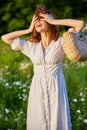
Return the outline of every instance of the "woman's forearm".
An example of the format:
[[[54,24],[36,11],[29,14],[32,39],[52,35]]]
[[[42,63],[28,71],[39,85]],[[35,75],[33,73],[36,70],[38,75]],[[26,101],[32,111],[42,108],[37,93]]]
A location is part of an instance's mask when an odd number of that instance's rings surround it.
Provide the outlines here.
[[[74,28],[76,32],[80,32],[84,25],[84,22],[81,20],[68,19],[56,20],[58,19],[53,19],[52,22],[53,25],[57,25],[62,26],[62,25],[65,26],[69,26]]]
[[[16,31],[6,34],[2,35],[1,37],[3,41],[9,44],[11,44],[14,39],[20,36],[25,35],[31,33],[29,29],[25,29],[25,30]]]

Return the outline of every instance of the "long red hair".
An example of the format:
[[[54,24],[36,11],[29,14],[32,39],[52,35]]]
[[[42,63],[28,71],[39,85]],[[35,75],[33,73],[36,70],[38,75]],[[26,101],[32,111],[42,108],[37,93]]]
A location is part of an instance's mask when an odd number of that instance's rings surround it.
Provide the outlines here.
[[[52,25],[48,23],[48,27],[49,31],[48,32],[50,40],[55,40],[55,42],[58,38],[58,28],[54,25]],[[42,5],[40,5],[35,11],[35,15],[38,16],[39,16],[39,13],[44,13],[42,14],[47,13],[50,15],[54,17],[53,18],[55,17],[53,13],[52,13],[48,10],[47,10],[46,6]],[[31,37],[31,41],[36,43],[40,42],[41,38],[41,37],[40,33],[37,32],[35,28],[34,27]]]

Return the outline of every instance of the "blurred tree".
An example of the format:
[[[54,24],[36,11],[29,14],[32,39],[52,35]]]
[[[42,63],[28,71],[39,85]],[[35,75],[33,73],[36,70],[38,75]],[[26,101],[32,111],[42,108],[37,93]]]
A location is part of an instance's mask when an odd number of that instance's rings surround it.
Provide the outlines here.
[[[84,21],[87,22],[87,14],[85,10],[87,10],[87,0],[77,0],[79,1],[73,0],[74,1],[70,0],[61,0],[57,1],[51,0],[36,0],[38,1],[32,0],[25,0],[27,1],[23,0],[0,0],[0,19],[1,17],[0,24],[1,28],[0,30],[0,34],[6,33],[10,31],[21,29],[28,28],[36,7],[41,4],[45,4],[48,8],[49,9],[56,15],[56,17],[60,19],[61,18],[74,18],[86,20]]]

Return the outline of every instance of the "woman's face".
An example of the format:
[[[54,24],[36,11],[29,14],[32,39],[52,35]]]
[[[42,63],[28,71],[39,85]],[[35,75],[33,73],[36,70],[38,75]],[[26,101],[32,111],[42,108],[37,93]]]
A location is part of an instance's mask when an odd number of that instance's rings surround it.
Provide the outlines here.
[[[35,22],[35,27],[36,31],[40,33],[43,32],[47,32],[48,30],[48,26],[47,22],[43,21],[45,20],[38,19],[36,23]]]

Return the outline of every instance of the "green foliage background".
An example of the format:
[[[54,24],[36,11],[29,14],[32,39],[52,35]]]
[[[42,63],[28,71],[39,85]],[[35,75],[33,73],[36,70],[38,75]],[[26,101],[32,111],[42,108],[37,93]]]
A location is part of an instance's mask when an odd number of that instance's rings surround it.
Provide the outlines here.
[[[87,12],[86,14],[87,6],[87,0],[77,0],[79,1],[73,0],[60,0],[56,1],[52,0],[35,0],[37,1],[33,0],[0,0],[0,28],[1,26],[0,32],[1,34],[9,32],[15,30],[28,28],[30,23],[35,10],[37,6],[41,4],[45,4],[48,8],[50,10],[57,16],[55,17],[61,19],[65,18],[69,18],[82,19],[86,22],[87,22]]]
[[[30,87],[31,82],[33,74],[33,67],[31,61],[20,52],[15,52],[11,50],[10,46],[7,45],[0,40],[0,130],[26,130],[26,124],[27,104]],[[56,16],[56,18],[60,19],[67,18],[81,19],[85,21],[86,24],[87,22],[87,0],[59,0],[57,1],[51,0],[5,0],[0,0],[0,35],[16,30],[28,28],[30,23],[36,7],[41,4],[45,4]],[[72,62],[70,61],[66,58],[64,61],[63,68],[64,66],[64,72],[66,80],[67,90],[69,99],[71,115],[72,125],[73,130],[86,130],[86,124],[83,120],[87,120],[87,71],[87,62],[77,63]],[[66,27],[61,27],[60,33],[66,29],[68,28]],[[23,38],[27,38],[29,37],[25,37]]]

